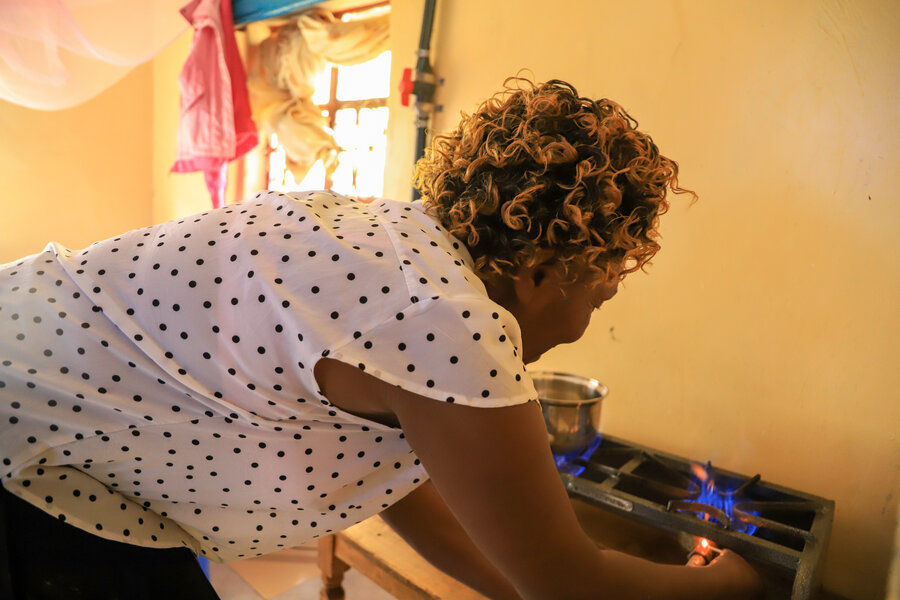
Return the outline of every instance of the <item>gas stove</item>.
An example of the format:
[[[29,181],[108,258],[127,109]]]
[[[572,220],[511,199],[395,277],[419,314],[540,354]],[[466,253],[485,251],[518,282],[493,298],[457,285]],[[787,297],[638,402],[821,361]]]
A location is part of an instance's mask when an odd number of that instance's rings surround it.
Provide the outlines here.
[[[586,451],[577,457],[558,457],[557,464],[562,478],[571,496],[667,531],[705,538],[718,546],[731,549],[748,560],[774,567],[793,577],[791,600],[809,600],[817,585],[822,556],[829,538],[834,512],[834,501],[764,481],[758,474],[750,477],[714,467],[610,436],[605,435]]]

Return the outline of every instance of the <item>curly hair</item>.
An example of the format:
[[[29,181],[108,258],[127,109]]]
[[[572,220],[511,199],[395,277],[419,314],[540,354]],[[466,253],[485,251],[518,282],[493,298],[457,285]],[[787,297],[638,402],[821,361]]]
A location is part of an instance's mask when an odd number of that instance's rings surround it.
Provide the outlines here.
[[[660,153],[649,136],[637,130],[637,123],[617,102],[579,97],[573,85],[557,79],[538,84],[513,76],[505,81],[504,90],[482,103],[472,115],[463,114],[459,126],[449,134],[437,136],[415,168],[415,185],[422,195],[425,210],[467,246],[475,261],[476,273],[482,278],[514,275],[520,267],[534,265],[549,249],[569,282],[587,270],[610,277],[625,275],[643,267],[659,249],[657,226],[659,216],[668,209],[667,192],[695,194],[678,186],[678,164]]]

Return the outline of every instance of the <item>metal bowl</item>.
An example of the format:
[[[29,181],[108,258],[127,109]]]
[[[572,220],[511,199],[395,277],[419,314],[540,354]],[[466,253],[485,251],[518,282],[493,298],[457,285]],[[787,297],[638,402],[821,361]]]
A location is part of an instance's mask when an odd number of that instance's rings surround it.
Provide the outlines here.
[[[608,388],[595,379],[572,374],[553,372],[532,372],[531,376],[537,391],[549,437],[550,446],[554,455],[571,457],[585,451],[599,436],[602,401],[608,393]]]

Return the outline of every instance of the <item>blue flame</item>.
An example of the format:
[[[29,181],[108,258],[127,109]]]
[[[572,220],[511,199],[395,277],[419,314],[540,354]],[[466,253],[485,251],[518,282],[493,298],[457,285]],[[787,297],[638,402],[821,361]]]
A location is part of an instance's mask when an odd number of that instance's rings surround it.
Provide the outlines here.
[[[585,470],[584,466],[573,462],[577,460],[586,461],[590,458],[600,445],[602,441],[602,436],[598,435],[592,443],[582,452],[571,452],[567,454],[554,454],[553,457],[559,472],[568,474],[577,477]]]
[[[693,501],[711,506],[721,510],[729,517],[730,523],[720,523],[724,526],[729,525],[736,531],[752,535],[756,530],[758,526],[735,519],[733,509],[734,501],[733,490],[724,490],[716,487],[712,473],[711,465],[707,464],[706,468],[699,467],[700,472],[696,472],[700,481],[701,493]],[[697,514],[706,520],[719,521],[713,516],[698,510]]]

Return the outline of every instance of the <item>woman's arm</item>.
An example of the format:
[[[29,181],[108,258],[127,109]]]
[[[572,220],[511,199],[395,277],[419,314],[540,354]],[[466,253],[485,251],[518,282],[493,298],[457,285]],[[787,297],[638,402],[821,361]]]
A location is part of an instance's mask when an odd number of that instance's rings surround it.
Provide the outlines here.
[[[512,585],[481,553],[438,495],[431,481],[427,481],[407,496],[381,513],[381,517],[409,544],[423,557],[440,570],[494,600],[520,600],[520,596]]]
[[[502,408],[478,408],[426,399],[381,381],[352,366],[328,359],[328,368],[316,369],[317,379],[326,396],[339,407],[358,406],[363,397],[370,413],[387,411],[397,417],[410,444],[422,462],[441,498],[480,552],[508,579],[522,597],[528,600],[568,600],[605,598],[628,599],[738,599],[752,597],[756,583],[752,571],[732,552],[713,566],[700,568],[660,565],[611,551],[600,551],[581,529],[552,460],[540,408],[535,402]]]

